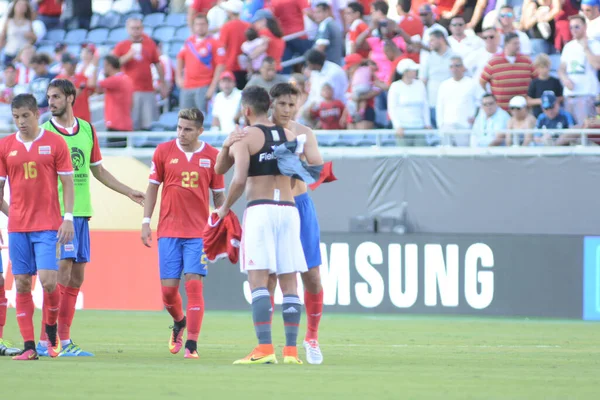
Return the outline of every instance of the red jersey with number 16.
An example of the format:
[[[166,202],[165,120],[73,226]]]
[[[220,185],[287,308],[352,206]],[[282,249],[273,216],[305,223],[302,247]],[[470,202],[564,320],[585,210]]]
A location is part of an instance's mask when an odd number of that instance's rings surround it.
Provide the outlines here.
[[[58,194],[58,175],[72,175],[73,171],[69,148],[63,138],[51,132],[42,130],[37,138],[32,142],[24,143],[18,133],[6,137],[0,141],[0,180],[8,180],[11,194],[9,211],[8,232],[35,232],[49,230],[58,230],[62,222]]]
[[[193,153],[185,153],[176,139],[159,145],[156,149],[153,157],[149,180],[152,184],[163,185],[157,234],[158,238],[164,237],[177,238],[202,238],[202,234],[209,217],[209,189],[216,191],[224,191],[224,176],[215,173],[214,168],[218,152],[215,148],[203,142],[198,150]]]

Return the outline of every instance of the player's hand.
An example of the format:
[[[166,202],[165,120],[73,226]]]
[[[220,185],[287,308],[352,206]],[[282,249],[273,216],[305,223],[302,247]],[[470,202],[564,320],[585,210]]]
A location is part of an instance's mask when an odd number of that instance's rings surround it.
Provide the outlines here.
[[[140,204],[143,208],[145,197],[145,193],[136,190],[132,190],[131,192],[127,194],[127,195],[130,199],[136,203]]]
[[[63,245],[68,243],[72,241],[74,236],[74,226],[73,221],[64,220],[58,230],[57,235],[58,240],[59,244]]]
[[[144,224],[143,223],[142,228],[141,238],[144,245],[149,248],[151,247],[152,239],[150,224]]]
[[[229,212],[229,209],[224,208],[226,207],[221,207],[216,211],[219,218],[219,219],[223,219]]]
[[[236,125],[234,131],[230,133],[228,137],[224,140],[223,147],[229,147],[246,136],[246,132],[239,127],[239,125]]]

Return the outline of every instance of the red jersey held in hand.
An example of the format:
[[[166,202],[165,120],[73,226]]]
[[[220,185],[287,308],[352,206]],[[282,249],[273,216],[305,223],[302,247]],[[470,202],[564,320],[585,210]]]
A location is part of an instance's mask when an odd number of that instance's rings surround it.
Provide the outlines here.
[[[56,134],[48,131],[42,130],[37,138],[31,142],[24,143],[19,133],[8,136],[0,141],[0,180],[9,181],[11,196],[9,210],[10,216],[8,224],[8,232],[36,232],[50,230],[58,230],[62,222],[58,193],[58,175],[73,175],[73,169],[70,153],[68,146],[63,138]]]
[[[215,148],[203,142],[198,150],[192,153],[185,152],[180,146],[177,139],[159,145],[156,149],[153,157],[149,181],[154,184],[163,185],[159,220],[157,233],[158,237],[181,238],[201,238],[208,219],[210,203],[209,196],[209,188],[213,191],[224,191],[224,177],[215,173],[214,168],[218,152]]]
[[[203,241],[205,254],[210,262],[214,262],[222,258],[228,257],[231,263],[236,264],[239,259],[239,250],[242,233],[242,228],[236,215],[233,211],[229,211],[229,213],[220,221],[216,213],[212,213],[203,233]]]

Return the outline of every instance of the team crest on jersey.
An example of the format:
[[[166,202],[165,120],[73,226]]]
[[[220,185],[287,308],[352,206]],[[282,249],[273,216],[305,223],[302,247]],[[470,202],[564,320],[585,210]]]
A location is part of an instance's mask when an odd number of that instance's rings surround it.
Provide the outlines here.
[[[208,55],[208,51],[207,48],[203,47],[199,49],[199,52],[200,56],[205,57]]]
[[[179,160],[178,158],[174,158],[170,160],[170,164],[177,164]]]
[[[12,156],[17,156],[18,151],[16,150],[14,150],[9,153],[9,157]]]
[[[211,160],[209,159],[200,159],[199,163],[200,167],[206,168],[210,168],[211,166]]]
[[[38,154],[43,155],[50,155],[51,153],[51,146],[40,146],[38,149]]]

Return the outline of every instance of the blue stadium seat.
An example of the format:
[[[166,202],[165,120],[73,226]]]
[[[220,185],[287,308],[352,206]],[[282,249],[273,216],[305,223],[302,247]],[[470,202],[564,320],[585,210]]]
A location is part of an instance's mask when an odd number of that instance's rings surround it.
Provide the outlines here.
[[[178,113],[176,112],[168,112],[161,115],[158,122],[164,129],[163,130],[167,131],[171,131],[176,130],[178,118]]]
[[[104,42],[108,39],[109,31],[107,28],[100,28],[89,31],[87,35],[86,41],[95,44],[100,44]]]
[[[333,146],[335,142],[339,140],[339,135],[330,133],[320,133],[317,131],[315,131],[318,143],[321,146]]]
[[[53,45],[57,43],[57,42],[61,42],[65,39],[66,31],[62,29],[55,29],[53,30],[48,30],[43,39],[43,42],[47,42],[44,44]]]
[[[100,55],[101,59],[102,58],[109,54],[113,50],[114,46],[104,45],[99,45],[98,47],[97,45],[97,50]]]
[[[218,134],[211,132],[206,132],[208,133],[204,133],[200,136],[200,140],[201,140],[214,147],[219,146],[223,143],[220,140],[220,138]]]
[[[153,38],[158,40],[162,42],[169,42],[173,40],[174,40],[175,30],[175,28],[166,26],[160,26],[155,29],[152,36]]]
[[[191,34],[190,29],[186,26],[176,29],[178,30],[175,33],[175,40],[180,40],[184,41],[188,39],[189,38]]]
[[[152,34],[155,28],[150,26],[144,26],[144,33],[149,36],[152,37]]]
[[[90,29],[95,29],[100,27],[102,16],[101,14],[94,13],[92,16],[90,24]]]
[[[79,57],[81,50],[81,46],[79,45],[70,45],[68,46],[67,47],[67,52],[72,55],[76,57]]]
[[[129,18],[134,18],[139,19],[143,21],[144,17],[144,15],[138,12],[129,12],[131,13],[123,14],[120,17],[120,25],[124,26]]]
[[[127,39],[129,36],[126,30],[126,28],[122,27],[118,28],[116,28],[111,30],[105,43],[117,43]]]
[[[84,29],[77,29],[67,32],[67,33],[64,39],[64,42],[68,45],[80,45],[86,41],[86,37],[88,32]]]
[[[174,13],[167,15],[166,19],[165,19],[163,24],[168,26],[179,27],[187,26],[187,14],[183,13]]]
[[[172,59],[176,59],[178,54],[182,48],[184,44],[184,42],[175,41],[170,43],[170,47],[169,49],[168,56]]]
[[[143,23],[144,27],[150,27],[154,28],[163,24],[165,17],[163,13],[153,13],[146,15],[143,19]]]
[[[98,25],[98,27],[102,27],[110,29],[113,29],[118,27],[121,26],[121,14],[117,13],[113,11],[111,11],[106,14],[101,16]]]
[[[38,47],[36,52],[39,53],[45,53],[51,56],[51,58],[54,53],[54,46],[50,45],[46,45]]]

